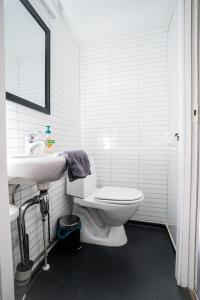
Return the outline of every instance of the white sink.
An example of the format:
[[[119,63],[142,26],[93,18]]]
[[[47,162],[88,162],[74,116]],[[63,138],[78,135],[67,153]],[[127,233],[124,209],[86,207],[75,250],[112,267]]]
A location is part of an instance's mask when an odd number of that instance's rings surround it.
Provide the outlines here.
[[[9,179],[13,180],[17,184],[26,183],[47,184],[50,182],[55,181],[59,179],[64,175],[66,162],[64,158],[59,156],[55,154],[51,154],[47,155],[38,155],[34,156],[18,155],[12,157],[8,157],[7,167],[8,169],[8,173]]]

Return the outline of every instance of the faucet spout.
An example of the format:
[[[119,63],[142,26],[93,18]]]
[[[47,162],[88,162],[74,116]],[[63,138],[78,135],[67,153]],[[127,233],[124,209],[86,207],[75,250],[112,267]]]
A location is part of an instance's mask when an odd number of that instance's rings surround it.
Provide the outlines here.
[[[44,142],[42,141],[39,141],[31,143],[26,146],[26,154],[29,155],[33,155],[36,151],[38,149],[42,149],[40,148],[44,147]]]
[[[40,153],[42,148],[42,147],[46,146],[45,145],[43,141],[41,140],[35,140],[36,136],[42,133],[40,132],[33,132],[29,134],[28,134],[26,138],[25,153],[28,155],[32,155],[40,149]]]

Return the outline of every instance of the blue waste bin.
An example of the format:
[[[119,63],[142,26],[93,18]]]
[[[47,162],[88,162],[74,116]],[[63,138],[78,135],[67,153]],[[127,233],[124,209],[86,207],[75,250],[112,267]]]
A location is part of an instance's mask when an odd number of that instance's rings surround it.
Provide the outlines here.
[[[82,247],[82,243],[81,245],[80,238],[81,222],[79,217],[75,215],[66,215],[62,217],[61,216],[58,220],[57,229],[57,236],[60,248],[62,252],[71,254],[75,253],[81,249]]]

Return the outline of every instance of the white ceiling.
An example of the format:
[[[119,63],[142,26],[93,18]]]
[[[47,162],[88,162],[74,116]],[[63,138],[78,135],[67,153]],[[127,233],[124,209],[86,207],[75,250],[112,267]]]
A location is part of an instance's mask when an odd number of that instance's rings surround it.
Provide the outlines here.
[[[79,37],[82,43],[105,40],[131,34],[137,34],[155,31],[166,30],[169,24],[172,13],[176,0],[61,0],[62,4],[64,8],[64,12],[69,22]]]

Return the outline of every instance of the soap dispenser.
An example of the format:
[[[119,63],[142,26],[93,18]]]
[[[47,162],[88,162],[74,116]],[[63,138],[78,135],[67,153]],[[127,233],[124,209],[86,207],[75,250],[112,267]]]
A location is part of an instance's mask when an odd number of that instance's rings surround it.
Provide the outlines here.
[[[46,152],[52,152],[55,146],[55,140],[54,140],[52,135],[51,126],[49,125],[46,126],[45,136],[45,140]]]

